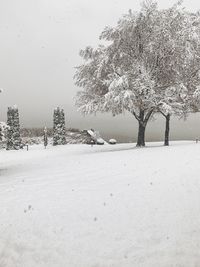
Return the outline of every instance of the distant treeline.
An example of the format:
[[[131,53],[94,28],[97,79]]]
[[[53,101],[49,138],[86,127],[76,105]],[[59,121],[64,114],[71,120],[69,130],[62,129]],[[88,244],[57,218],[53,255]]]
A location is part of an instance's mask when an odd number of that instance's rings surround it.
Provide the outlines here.
[[[21,137],[40,137],[44,135],[44,128],[40,127],[41,128],[22,128],[20,131]],[[75,128],[70,128],[66,129],[66,132],[72,132],[76,133],[80,132],[80,130]],[[53,135],[53,128],[47,128],[47,132],[49,137],[52,137]]]

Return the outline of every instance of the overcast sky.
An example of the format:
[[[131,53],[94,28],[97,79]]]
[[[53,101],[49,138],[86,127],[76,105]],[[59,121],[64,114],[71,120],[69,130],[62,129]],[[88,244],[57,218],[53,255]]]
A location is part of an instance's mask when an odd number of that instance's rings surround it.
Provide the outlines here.
[[[1,120],[5,120],[7,107],[11,105],[17,104],[20,111],[21,124],[25,127],[48,126],[52,126],[52,116],[53,108],[59,106],[65,108],[67,127],[86,128],[95,128],[100,130],[104,135],[115,136],[127,136],[131,140],[135,139],[137,130],[137,123],[133,117],[127,114],[117,117],[113,119],[111,115],[103,115],[83,117],[77,112],[74,106],[74,100],[77,90],[73,83],[74,67],[80,64],[81,60],[78,54],[80,49],[88,45],[96,46],[98,43],[98,36],[106,25],[115,25],[119,17],[130,9],[134,10],[138,10],[140,6],[140,1],[136,0],[64,0],[0,0],[0,88],[5,89],[0,98],[0,114]],[[172,126],[172,138],[194,138],[200,134],[200,114],[191,116],[187,122],[175,121]],[[160,129],[163,125],[164,121],[160,119],[150,123],[147,134],[149,138],[154,140],[162,138],[163,133]],[[183,3],[189,9],[195,10],[200,9],[200,1],[190,1],[188,0]],[[172,5],[174,1],[159,0],[159,7],[167,7]]]

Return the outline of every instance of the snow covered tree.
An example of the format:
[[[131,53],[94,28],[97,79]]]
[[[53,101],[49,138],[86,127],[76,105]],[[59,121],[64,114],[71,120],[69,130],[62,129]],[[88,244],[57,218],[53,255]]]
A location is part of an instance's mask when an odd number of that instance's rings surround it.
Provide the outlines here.
[[[99,38],[104,41],[108,41],[108,45],[101,45],[96,49],[89,47],[79,53],[85,62],[77,68],[75,76],[75,84],[84,89],[78,92],[76,103],[80,111],[86,114],[99,112],[112,112],[113,115],[121,114],[125,111],[131,112],[138,122],[139,126],[137,146],[145,146],[145,132],[146,126],[150,118],[157,112],[162,109],[162,104],[169,105],[172,110],[172,107],[166,97],[164,99],[165,91],[172,87],[177,89],[182,84],[186,84],[187,92],[188,96],[191,88],[187,86],[184,77],[188,70],[186,65],[191,59],[191,52],[193,48],[193,41],[196,40],[196,44],[199,39],[199,13],[190,13],[184,10],[179,3],[168,9],[162,10],[158,10],[156,2],[147,1],[143,3],[140,12],[134,12],[130,11],[120,19],[116,27],[106,27]],[[178,101],[178,94],[176,97]]]
[[[20,128],[19,116],[19,112],[17,107],[14,107],[14,122],[13,127],[14,131],[13,133],[14,141],[14,145],[15,149],[19,149],[21,146]]]
[[[63,109],[61,109],[60,113],[60,117],[61,131],[61,144],[64,145],[66,144],[66,135],[65,120],[65,114]]]
[[[4,134],[3,133],[3,129],[0,124],[0,141],[3,141]]]
[[[57,108],[55,110],[54,108],[53,121],[53,145],[55,146],[59,144],[59,118],[60,110],[61,109]]]
[[[44,144],[45,150],[48,144],[48,140],[47,129],[45,126],[44,131]]]
[[[7,131],[9,127],[8,126],[5,122],[0,122],[0,142],[3,142],[5,140],[5,136],[6,132]],[[0,93],[4,92],[3,91],[3,89],[0,89]]]
[[[62,145],[66,144],[65,129],[65,117],[64,110],[58,107],[54,110],[53,123],[53,144],[54,146],[58,145]]]
[[[159,103],[158,107],[158,111],[165,117],[165,132],[164,145],[166,146],[170,145],[169,144],[170,120],[171,116],[176,116],[180,118],[186,118],[189,112],[189,109],[187,108],[188,98],[188,91],[186,87],[182,84],[179,85],[170,87],[169,87],[161,94],[162,98]]]
[[[7,133],[7,150],[15,149],[16,150],[20,149],[21,145],[20,129],[19,116],[19,112],[17,107],[15,106],[13,107],[9,107],[7,113],[7,124],[9,127]]]
[[[165,29],[165,36],[161,35],[160,38],[164,40],[161,51],[163,55],[162,50],[167,51],[168,61],[162,62],[162,57],[158,64],[158,70],[163,69],[163,75],[161,75],[161,81],[156,94],[159,99],[159,110],[166,120],[165,139],[165,145],[169,145],[169,125],[170,117],[173,115],[186,118],[189,113],[199,110],[198,95],[198,88],[200,84],[200,13],[189,13],[184,10],[179,3],[176,6],[162,13],[160,18]],[[176,34],[176,38],[172,37]]]
[[[0,122],[0,142],[1,142],[5,141],[6,137],[6,133],[9,127],[8,126],[5,122]]]
[[[13,137],[12,139],[13,133],[13,127],[12,129],[13,121],[13,111],[11,107],[9,107],[7,113],[7,123],[9,127],[9,129],[7,133],[7,150],[13,149]]]

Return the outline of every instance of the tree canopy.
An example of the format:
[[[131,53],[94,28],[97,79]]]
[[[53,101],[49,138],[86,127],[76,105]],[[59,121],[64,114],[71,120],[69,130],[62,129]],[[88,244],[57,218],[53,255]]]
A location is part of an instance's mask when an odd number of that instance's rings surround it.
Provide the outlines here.
[[[180,2],[167,9],[159,10],[156,2],[143,2],[140,12],[132,12],[131,10],[120,19],[115,27],[106,27],[100,35],[100,40],[103,41],[97,48],[87,47],[79,52],[85,63],[76,68],[75,80],[75,84],[83,89],[78,92],[76,103],[80,111],[86,114],[101,112],[112,112],[113,115],[121,114],[125,110],[132,113],[139,123],[138,146],[144,146],[145,130],[148,121],[155,113],[160,112],[165,115],[172,114],[185,115],[191,111],[196,111],[199,109],[200,77],[200,12],[193,13],[189,12],[183,8]]]

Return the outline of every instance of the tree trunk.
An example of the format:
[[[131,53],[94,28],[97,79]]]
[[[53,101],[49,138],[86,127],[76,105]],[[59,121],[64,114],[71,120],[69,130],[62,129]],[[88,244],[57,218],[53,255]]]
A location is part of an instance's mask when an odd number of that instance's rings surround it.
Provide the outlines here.
[[[139,125],[138,135],[137,144],[138,147],[144,147],[145,145],[145,131],[147,123],[154,111],[154,108],[151,108],[146,114],[145,116],[145,112],[144,110],[140,110],[139,115],[138,117],[135,113],[136,112],[132,112],[132,113],[138,121]]]
[[[140,147],[144,147],[145,145],[145,131],[146,125],[142,122],[139,121],[139,129],[138,133],[137,146]]]
[[[170,124],[170,115],[169,113],[166,117],[165,115],[166,120],[165,133],[165,140],[164,144],[165,146],[169,146],[169,138]]]

